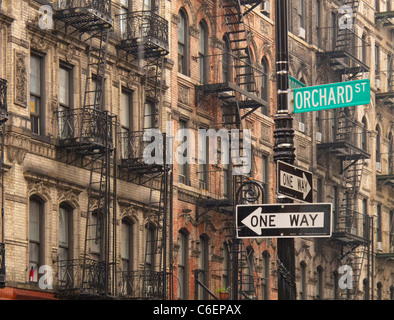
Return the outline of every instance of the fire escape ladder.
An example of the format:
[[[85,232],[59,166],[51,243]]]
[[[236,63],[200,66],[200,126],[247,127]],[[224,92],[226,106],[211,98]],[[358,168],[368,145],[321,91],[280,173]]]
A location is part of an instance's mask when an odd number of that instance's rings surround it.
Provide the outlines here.
[[[0,245],[0,289],[4,288],[6,284],[6,268],[5,257],[6,259],[5,250],[5,220],[4,222],[5,214],[5,204],[4,202],[5,198],[4,175],[5,138],[5,124],[8,120],[7,101],[7,81],[0,78],[0,114],[1,136],[0,170],[1,180],[1,216],[0,221],[1,227],[0,234],[1,232]]]
[[[116,241],[112,240],[112,257],[110,257],[111,234],[111,207],[110,203],[111,193],[111,167],[115,168],[114,141],[113,143],[115,117],[105,111],[103,97],[105,86],[105,81],[109,40],[109,33],[113,23],[111,15],[112,0],[98,1],[88,1],[70,0],[59,2],[54,18],[64,23],[65,31],[72,27],[71,34],[78,33],[88,46],[88,56],[83,105],[81,109],[72,109],[59,112],[59,145],[69,152],[73,152],[84,161],[90,163],[90,176],[88,190],[88,202],[87,206],[83,258],[77,261],[60,263],[60,274],[72,274],[71,278],[63,279],[60,283],[64,289],[71,289],[73,294],[108,297],[115,292],[115,278],[114,274],[116,257]],[[75,269],[82,274],[76,276]],[[113,224],[113,234],[117,233]],[[115,207],[112,210],[115,217]]]

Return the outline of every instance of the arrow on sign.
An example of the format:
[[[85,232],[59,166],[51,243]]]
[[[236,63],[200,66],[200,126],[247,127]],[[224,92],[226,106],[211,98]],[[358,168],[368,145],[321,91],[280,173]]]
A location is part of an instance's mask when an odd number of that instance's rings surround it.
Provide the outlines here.
[[[241,221],[244,225],[250,229],[258,235],[262,235],[262,225],[265,224],[265,226],[269,226],[273,227],[273,223],[272,218],[275,215],[266,215],[262,214],[262,209],[261,207],[254,210],[251,214]]]
[[[299,192],[303,194],[303,199],[305,200],[311,190],[311,186],[304,172],[303,171],[302,177],[297,176],[292,174],[285,171],[280,171],[280,185],[283,187]]]

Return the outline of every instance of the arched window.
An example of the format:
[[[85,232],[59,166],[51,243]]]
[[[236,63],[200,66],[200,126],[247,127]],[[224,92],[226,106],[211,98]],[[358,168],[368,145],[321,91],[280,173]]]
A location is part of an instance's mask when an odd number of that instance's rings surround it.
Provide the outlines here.
[[[227,82],[231,81],[231,50],[229,38],[226,34],[223,38],[224,45],[223,48],[222,67],[222,82]]]
[[[59,233],[58,237],[59,243],[59,249],[58,254],[59,260],[67,260],[72,259],[72,238],[73,240],[72,233],[73,228],[72,219],[72,215],[73,211],[71,207],[66,203],[62,203],[59,208]]]
[[[265,102],[265,106],[263,106],[261,111],[264,115],[268,115],[268,110],[269,90],[269,70],[268,63],[265,57],[264,57],[261,62],[262,67],[261,86],[261,97]]]
[[[189,275],[188,271],[189,251],[189,234],[186,229],[179,230],[179,239],[178,262],[178,299],[188,299],[188,285]]]
[[[124,218],[123,220],[122,218],[121,239],[121,249],[122,271],[124,272],[133,270],[133,263],[132,265],[133,257],[133,225],[129,218]]]
[[[361,60],[365,65],[367,62],[367,48],[366,35],[364,32],[361,39]]]
[[[378,282],[377,285],[377,300],[382,300],[382,287],[383,287],[381,282]]]
[[[185,75],[189,75],[188,72],[188,34],[189,36],[188,27],[188,19],[187,15],[183,9],[182,8],[179,12],[179,16],[180,20],[178,27],[178,72],[181,73]]]
[[[44,245],[45,241],[44,232],[45,228],[44,221],[44,201],[37,196],[31,196],[29,203],[29,281],[36,282],[38,281],[38,270],[40,266],[45,264],[45,250]]]
[[[208,29],[205,21],[203,19],[199,24],[199,57],[198,61],[199,65],[199,81],[204,84],[208,83]]]

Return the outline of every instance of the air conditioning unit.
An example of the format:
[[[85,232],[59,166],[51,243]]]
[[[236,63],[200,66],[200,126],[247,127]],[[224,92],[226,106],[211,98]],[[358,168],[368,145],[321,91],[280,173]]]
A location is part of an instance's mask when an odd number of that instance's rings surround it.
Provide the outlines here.
[[[262,6],[261,13],[266,14],[270,14],[271,12],[271,2],[267,0],[265,0],[264,2],[263,0]]]
[[[357,235],[357,229],[355,227],[351,227],[351,231],[350,229],[351,233],[351,234],[356,235]]]
[[[383,252],[383,243],[381,242],[377,242],[377,244],[376,248],[378,252]]]
[[[381,164],[380,162],[376,162],[376,171],[381,172],[382,169]]]
[[[305,124],[301,122],[299,122],[299,131],[304,133],[305,131]]]
[[[381,80],[376,78],[375,81],[375,83],[376,89],[380,90],[381,88]]]
[[[322,140],[322,133],[320,132],[316,132],[316,140],[317,142],[321,142]]]
[[[305,38],[305,29],[301,27],[299,29],[299,37],[303,38],[304,40]]]

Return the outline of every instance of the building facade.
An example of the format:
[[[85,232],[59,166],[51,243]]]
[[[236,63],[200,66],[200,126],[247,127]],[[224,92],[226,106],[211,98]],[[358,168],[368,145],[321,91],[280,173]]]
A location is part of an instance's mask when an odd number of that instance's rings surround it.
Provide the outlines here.
[[[137,299],[214,299],[224,290],[234,299],[277,300],[278,294],[277,239],[235,239],[234,203],[275,203],[277,199],[274,154],[274,116],[276,112],[275,1],[134,1],[128,0],[82,1],[2,1],[0,8],[0,80],[0,105],[2,112],[2,185],[1,248],[4,265],[0,265],[0,298],[23,299],[29,297],[48,299],[102,298]],[[341,1],[302,0],[289,2],[289,25],[290,75],[307,86],[361,79],[371,79],[371,101],[369,105],[294,115],[296,165],[313,173],[313,202],[333,203],[333,234],[331,238],[295,238],[295,280],[298,299],[393,299],[394,206],[393,201],[393,112],[391,71],[393,54],[390,1]],[[238,175],[232,175],[243,165],[250,144],[250,165]],[[223,132],[239,133],[228,142]],[[344,285],[342,280],[350,271],[353,277]]]

